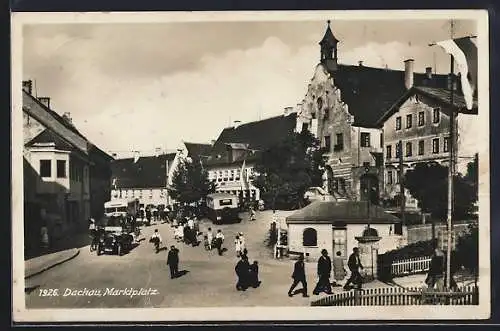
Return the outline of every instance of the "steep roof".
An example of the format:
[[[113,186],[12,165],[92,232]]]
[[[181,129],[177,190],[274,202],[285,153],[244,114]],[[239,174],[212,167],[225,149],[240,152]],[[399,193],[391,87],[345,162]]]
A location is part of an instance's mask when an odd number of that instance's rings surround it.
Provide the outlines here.
[[[362,201],[341,201],[337,202],[329,201],[316,201],[297,211],[286,218],[286,223],[328,223],[366,224],[370,223],[379,224],[383,224],[387,223],[391,224],[401,222],[400,219],[385,212],[382,207],[374,205],[370,205],[366,202]]]
[[[214,150],[226,150],[226,144],[236,143],[243,144],[248,144],[248,148],[256,150],[264,150],[283,139],[283,137],[292,132],[296,126],[297,113],[293,113],[287,116],[282,115],[248,123],[242,124],[237,127],[232,127],[226,128],[222,131],[214,145]]]
[[[167,172],[168,174],[167,164],[168,162],[170,168],[173,160],[174,160],[176,153],[170,153],[157,156],[149,156],[141,157],[134,163],[134,158],[118,159],[111,161],[112,178],[115,182],[117,188],[121,189],[138,188],[136,189],[155,188],[165,188],[167,184]]]
[[[109,161],[113,158],[100,149],[94,144],[89,141],[84,135],[79,132],[73,124],[69,122],[56,112],[48,107],[47,107],[35,97],[27,92],[23,88],[23,111],[34,118],[49,130],[41,132],[49,131],[57,136],[60,144],[63,142],[71,145],[82,153],[87,155],[91,152],[89,156],[92,157],[97,154],[100,161]],[[37,138],[44,140],[39,142],[55,142],[57,141],[44,141],[48,139],[50,134],[46,133],[44,135]],[[50,137],[55,139],[54,135],[50,135]]]
[[[72,151],[76,149],[73,146],[51,130],[45,129],[36,136],[26,144],[27,147],[31,147],[37,144],[54,143],[56,149],[66,151]]]
[[[447,112],[447,108],[452,107],[459,112],[469,114],[477,114],[478,109],[477,103],[477,99],[473,100],[473,110],[467,110],[467,109],[464,97],[462,93],[458,91],[454,91],[454,101],[452,106],[450,99],[450,90],[446,88],[442,88],[425,86],[415,86],[408,90],[397,100],[392,104],[380,118],[377,123],[377,125],[382,126],[387,119],[391,117],[408,98],[416,94],[420,94],[432,99],[436,102],[444,107],[442,111]]]
[[[184,142],[184,146],[185,145],[188,152],[188,156],[192,157],[209,156],[212,149],[212,145],[208,144]]]
[[[228,163],[228,145],[237,146],[241,144],[247,145],[249,151],[230,163],[240,163],[245,159],[248,161],[253,160],[258,157],[259,151],[264,151],[280,141],[295,130],[297,115],[296,113],[292,113],[287,116],[282,115],[248,123],[242,124],[237,127],[232,127],[226,128],[222,131],[214,145],[209,159],[206,164],[212,165]]]
[[[349,106],[349,111],[354,117],[354,126],[369,127],[378,127],[378,121],[387,111],[407,90],[405,87],[405,75],[404,71],[370,67],[359,65],[344,65],[340,64],[335,68],[326,68],[333,78],[335,84],[341,91],[341,98]],[[442,75],[432,74],[432,78],[429,81],[425,73],[414,73],[414,86],[439,87],[446,87],[447,81],[447,75]]]
[[[325,44],[329,46],[334,47],[339,41],[333,34],[330,27],[330,21],[328,21],[328,25],[323,38],[322,39],[319,43],[321,45]]]

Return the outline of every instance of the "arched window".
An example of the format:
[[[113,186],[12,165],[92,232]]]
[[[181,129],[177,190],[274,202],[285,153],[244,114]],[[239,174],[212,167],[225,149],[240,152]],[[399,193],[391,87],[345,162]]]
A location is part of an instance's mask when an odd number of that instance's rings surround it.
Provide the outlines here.
[[[315,229],[311,228],[306,228],[303,232],[303,246],[317,246],[317,232]]]

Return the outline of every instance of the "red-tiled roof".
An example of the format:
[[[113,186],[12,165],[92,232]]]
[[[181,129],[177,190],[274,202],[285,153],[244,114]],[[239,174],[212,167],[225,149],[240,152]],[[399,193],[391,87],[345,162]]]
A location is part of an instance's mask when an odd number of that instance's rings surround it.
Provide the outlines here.
[[[116,179],[116,185],[118,189],[126,189],[135,188],[139,189],[150,188],[165,188],[167,184],[167,175],[168,171],[167,166],[170,168],[173,160],[174,160],[176,153],[170,153],[157,156],[147,156],[138,158],[137,162],[134,162],[134,158],[118,159],[111,162],[112,180]]]

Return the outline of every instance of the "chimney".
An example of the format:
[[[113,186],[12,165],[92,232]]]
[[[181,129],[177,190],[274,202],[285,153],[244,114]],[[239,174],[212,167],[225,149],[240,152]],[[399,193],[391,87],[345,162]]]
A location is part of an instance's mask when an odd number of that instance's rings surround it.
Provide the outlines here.
[[[215,145],[216,141],[217,140],[211,140],[211,144],[212,146]]]
[[[134,151],[134,163],[135,163],[139,160],[140,156],[140,152],[138,151]]]
[[[363,61],[358,61],[358,64],[361,68],[363,65]]]
[[[426,78],[428,79],[432,79],[432,67],[426,67],[425,70]]]
[[[32,84],[33,86],[32,80],[28,80],[26,81],[22,81],[22,87],[24,91],[31,95],[32,93]]]
[[[62,116],[64,120],[70,124],[72,124],[72,120],[70,112],[64,112]]]
[[[158,157],[161,153],[161,147],[156,147],[155,150],[155,156]]]
[[[111,155],[113,159],[116,159],[117,157],[117,153],[112,153],[112,155]]]
[[[408,90],[409,89],[413,86],[414,82],[414,60],[412,59],[408,59],[404,61],[405,67],[405,86]]]
[[[38,100],[46,107],[50,109],[50,98],[48,97],[38,97]]]
[[[232,123],[234,123],[234,128],[238,128],[241,123],[241,121],[237,120],[236,120]]]

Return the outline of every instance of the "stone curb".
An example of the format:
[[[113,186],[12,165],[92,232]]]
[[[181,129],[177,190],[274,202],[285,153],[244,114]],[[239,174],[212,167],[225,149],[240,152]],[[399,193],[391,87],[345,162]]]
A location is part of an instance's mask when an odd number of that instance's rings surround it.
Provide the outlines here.
[[[75,249],[75,251],[69,256],[61,260],[44,267],[40,270],[33,272],[30,274],[26,274],[24,278],[25,279],[27,279],[40,274],[52,268],[71,260],[78,256],[80,252],[80,249]]]

